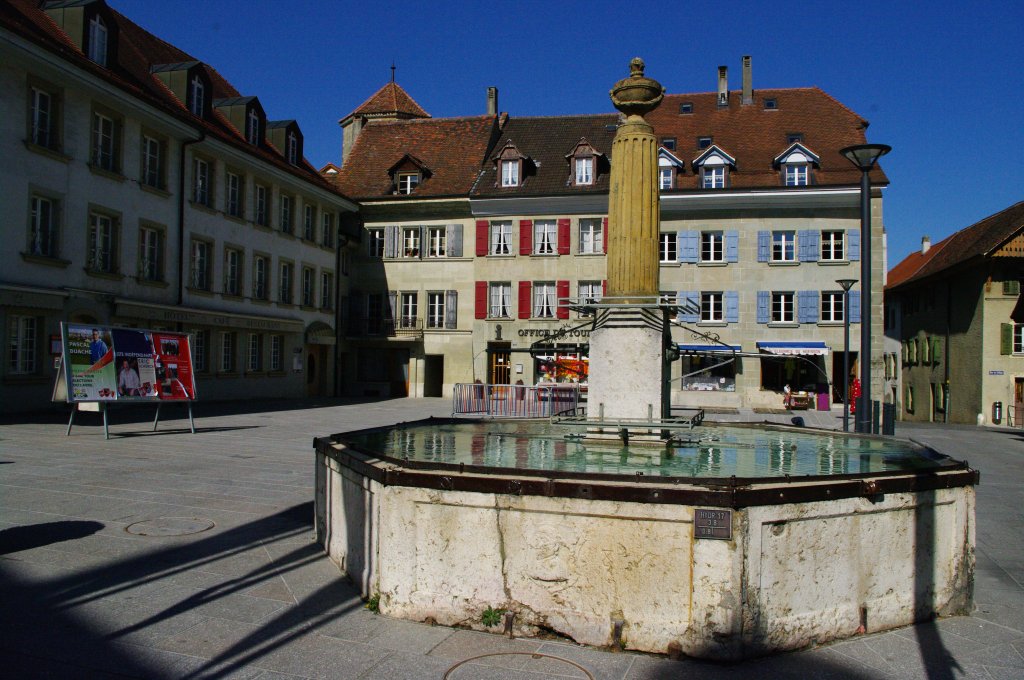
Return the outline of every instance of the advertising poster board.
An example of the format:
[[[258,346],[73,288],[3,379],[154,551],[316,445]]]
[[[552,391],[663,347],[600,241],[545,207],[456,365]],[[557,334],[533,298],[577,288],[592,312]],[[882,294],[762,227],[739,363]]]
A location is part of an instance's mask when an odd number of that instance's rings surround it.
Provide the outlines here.
[[[70,402],[194,400],[196,395],[188,334],[72,324],[62,324],[63,350],[62,367],[53,396],[63,396]]]

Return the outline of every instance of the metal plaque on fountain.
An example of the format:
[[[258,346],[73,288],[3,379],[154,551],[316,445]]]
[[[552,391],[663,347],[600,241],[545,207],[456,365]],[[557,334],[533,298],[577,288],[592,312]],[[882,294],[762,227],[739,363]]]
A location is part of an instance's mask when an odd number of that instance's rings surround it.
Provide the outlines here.
[[[695,538],[702,539],[732,540],[732,511],[720,509],[701,509],[697,508],[694,512],[694,526]]]

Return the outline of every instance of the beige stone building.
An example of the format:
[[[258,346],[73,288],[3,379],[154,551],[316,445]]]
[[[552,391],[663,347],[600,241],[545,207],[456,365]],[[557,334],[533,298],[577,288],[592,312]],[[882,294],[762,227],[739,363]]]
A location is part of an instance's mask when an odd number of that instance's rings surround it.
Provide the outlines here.
[[[336,343],[339,297],[347,294],[347,256],[356,206],[319,175],[302,156],[302,132],[294,120],[269,120],[257,96],[243,96],[214,69],[144,30],[100,0],[70,2],[11,0],[0,14],[0,109],[3,115],[0,208],[7,247],[0,256],[0,322],[5,332],[5,360],[0,371],[0,402],[5,410],[37,409],[49,403],[61,321],[191,332],[199,398],[291,397],[336,393],[335,355],[345,348]]]
[[[990,424],[1020,426],[1024,417],[1024,306],[1020,302],[1020,282],[1024,275],[1024,201],[984,219],[931,246],[926,238],[922,250],[910,255],[890,270],[886,292],[886,306],[900,313],[900,328],[902,379],[902,417],[907,420]]]
[[[505,383],[586,380],[588,321],[565,308],[564,301],[601,297],[604,287],[608,179],[617,114],[511,118],[497,113],[495,92],[488,92],[489,114],[477,120],[477,132],[451,135],[444,128],[469,120],[350,115],[341,121],[364,120],[336,179],[340,188],[363,204],[368,249],[353,265],[360,282],[387,281],[386,289],[366,284],[371,306],[393,319],[394,333],[363,345],[401,351],[397,363],[375,369],[380,380],[354,380],[355,392],[448,394],[452,383],[475,381]],[[730,91],[723,80],[718,92],[668,96],[647,118],[659,139],[661,293],[691,307],[672,334],[684,355],[674,368],[673,403],[714,407],[780,407],[784,384],[841,399],[844,308],[839,279],[860,279],[859,172],[838,153],[840,148],[863,142],[867,122],[818,89],[752,90],[748,71],[743,90]],[[422,300],[442,289],[437,270],[460,303],[456,323],[440,343],[399,331],[412,324],[407,292]],[[888,180],[877,168],[873,173],[873,316],[881,329],[883,260],[882,191]],[[410,239],[448,221],[460,224],[460,257],[408,256]],[[859,346],[859,284],[851,292],[851,349]],[[875,354],[876,390],[882,382],[882,333],[878,333]],[[458,162],[463,179],[458,187],[448,182],[449,163]],[[392,82],[367,103],[381,100],[383,91],[399,88]],[[415,311],[429,327],[424,307]],[[475,157],[466,150],[472,136]],[[851,370],[858,370],[854,348]]]

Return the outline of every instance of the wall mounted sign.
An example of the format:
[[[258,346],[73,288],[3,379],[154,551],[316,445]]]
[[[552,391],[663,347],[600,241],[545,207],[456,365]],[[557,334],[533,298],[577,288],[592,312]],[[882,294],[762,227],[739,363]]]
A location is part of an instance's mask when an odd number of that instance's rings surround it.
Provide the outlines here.
[[[695,538],[702,539],[732,540],[732,510],[694,508],[694,526]]]

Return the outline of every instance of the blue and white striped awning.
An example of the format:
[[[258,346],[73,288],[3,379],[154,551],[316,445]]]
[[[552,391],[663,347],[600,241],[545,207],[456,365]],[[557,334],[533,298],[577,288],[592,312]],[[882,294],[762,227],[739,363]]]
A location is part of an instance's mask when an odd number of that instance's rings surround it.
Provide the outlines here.
[[[681,343],[677,345],[679,352],[696,353],[729,353],[741,351],[741,345],[705,344],[685,344]]]
[[[823,356],[828,355],[829,349],[823,341],[791,341],[787,342],[765,341],[760,341],[756,343],[757,347],[760,351],[775,355],[786,355]]]

